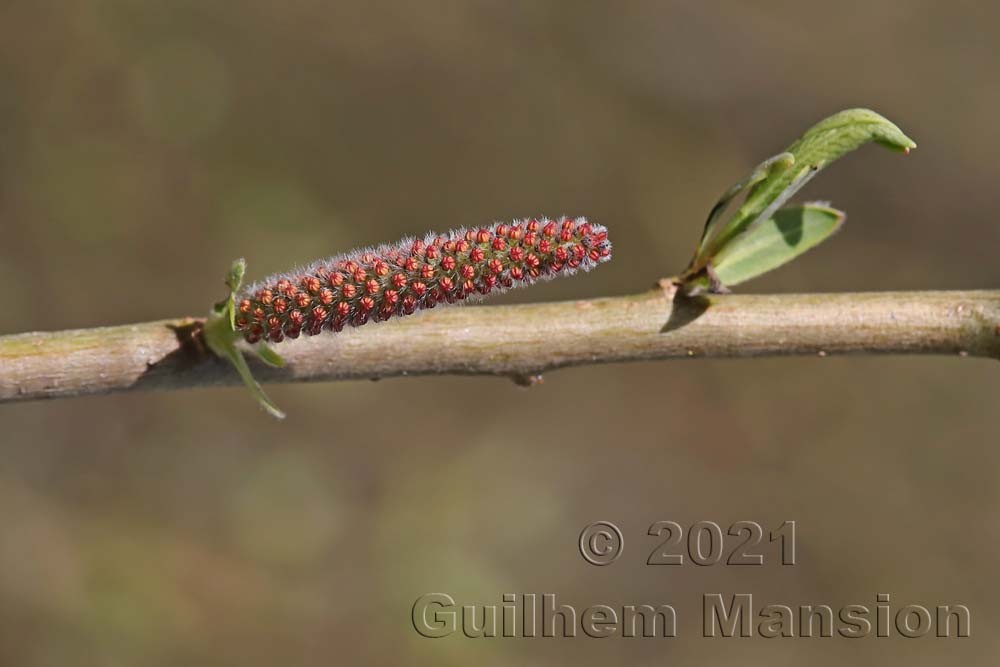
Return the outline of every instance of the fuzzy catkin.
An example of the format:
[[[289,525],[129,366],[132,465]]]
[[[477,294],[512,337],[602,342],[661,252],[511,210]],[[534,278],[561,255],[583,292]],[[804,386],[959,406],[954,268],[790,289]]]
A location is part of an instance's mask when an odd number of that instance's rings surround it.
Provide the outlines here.
[[[359,250],[318,261],[290,273],[272,276],[244,289],[237,298],[236,328],[248,342],[266,341],[277,342],[303,334],[314,335],[326,330],[340,331],[346,326],[359,326],[370,321],[381,321],[445,303],[451,303],[592,268],[612,257],[606,228],[578,217],[553,220],[542,218],[477,229],[457,229],[444,234],[429,234],[422,239],[404,239],[394,244]]]

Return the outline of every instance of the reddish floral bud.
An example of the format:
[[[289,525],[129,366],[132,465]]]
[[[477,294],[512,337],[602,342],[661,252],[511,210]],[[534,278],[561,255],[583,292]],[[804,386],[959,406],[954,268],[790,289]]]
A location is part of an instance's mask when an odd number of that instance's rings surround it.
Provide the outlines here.
[[[571,272],[578,268],[588,270],[610,258],[611,248],[605,228],[579,219],[533,219],[511,225],[500,223],[489,229],[457,230],[445,235],[433,235],[326,259],[294,273],[275,276],[242,290],[237,298],[238,309],[237,328],[248,342],[264,340],[275,342],[320,333],[324,328],[339,332],[347,325],[358,326],[434,307],[438,303],[456,301]]]
[[[315,276],[308,276],[303,278],[301,282],[302,287],[307,291],[311,293],[316,293],[320,289],[321,283],[320,279]]]

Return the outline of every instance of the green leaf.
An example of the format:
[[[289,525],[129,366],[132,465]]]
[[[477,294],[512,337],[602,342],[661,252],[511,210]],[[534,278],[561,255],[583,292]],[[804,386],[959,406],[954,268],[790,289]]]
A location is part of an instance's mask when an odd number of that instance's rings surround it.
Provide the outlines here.
[[[820,204],[807,204],[801,207],[781,210],[764,223],[734,239],[717,254],[712,263],[715,277],[722,285],[733,286],[759,276],[789,262],[825,240],[841,228],[846,216],[843,212]],[[709,287],[709,278],[704,276],[695,281],[694,285],[704,288]]]
[[[286,416],[267,395],[253,376],[242,352],[235,346],[240,337],[235,328],[235,296],[241,285],[247,264],[243,258],[234,261],[227,275],[225,282],[229,290],[227,298],[215,304],[203,330],[203,336],[208,347],[219,357],[228,361],[234,368],[244,384],[259,405],[270,414],[280,420]],[[284,366],[284,360],[276,353],[262,343],[254,349],[261,359],[272,366]]]
[[[225,282],[232,292],[238,291],[242,283],[246,268],[246,262],[244,258],[239,258],[233,262],[229,271]]]
[[[241,285],[245,273],[246,263],[244,258],[239,258],[233,262],[229,271],[225,282],[230,292],[225,308],[228,309],[228,318],[231,329],[235,331],[235,314],[236,310],[235,301],[235,296]]]
[[[873,142],[903,152],[908,152],[917,145],[895,125],[877,113],[866,109],[851,109],[834,114],[812,127],[786,150],[795,158],[791,168],[769,170],[767,178],[757,182],[751,189],[745,202],[721,231],[711,241],[700,248],[692,265],[710,262],[717,264],[715,258],[730,240],[767,220],[821,169],[843,155],[869,142]]]
[[[228,361],[234,368],[245,386],[260,406],[271,415],[282,420],[286,416],[267,395],[253,376],[242,353],[235,345],[240,335],[230,327],[228,321],[222,317],[211,317],[206,321],[203,331],[203,336],[208,347],[219,357]]]
[[[772,176],[779,171],[787,170],[794,164],[795,158],[791,153],[783,152],[768,159],[757,165],[747,178],[731,187],[718,201],[710,212],[705,224],[701,241],[699,247],[699,252],[705,247],[710,240],[717,222],[733,199],[746,190]]]
[[[265,343],[261,342],[253,348],[259,358],[266,363],[271,366],[280,368],[285,366],[285,360],[275,351]]]
[[[253,376],[241,352],[233,346],[225,349],[225,355],[234,367],[247,389],[263,409],[277,419],[284,419],[286,415],[277,406],[267,395]]]

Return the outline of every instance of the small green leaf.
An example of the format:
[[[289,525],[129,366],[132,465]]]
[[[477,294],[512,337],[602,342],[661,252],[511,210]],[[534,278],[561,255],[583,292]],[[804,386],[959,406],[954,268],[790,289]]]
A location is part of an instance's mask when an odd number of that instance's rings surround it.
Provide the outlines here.
[[[246,268],[246,262],[244,258],[239,258],[233,262],[226,279],[226,284],[232,292],[238,291],[242,283]]]
[[[222,317],[211,317],[206,321],[203,331],[203,336],[208,347],[219,357],[226,360],[234,367],[242,381],[253,397],[263,409],[276,418],[283,419],[285,415],[266,394],[253,376],[242,353],[235,345],[240,336],[229,326],[228,321]]]
[[[215,316],[229,319],[229,312],[233,303],[232,295],[231,294],[222,300],[213,304],[211,312]],[[235,319],[233,323],[235,324]]]
[[[233,346],[225,350],[225,355],[234,367],[244,384],[261,407],[267,412],[277,419],[284,419],[286,415],[276,405],[267,395],[257,381],[254,379],[245,359],[240,351]]]
[[[719,200],[710,212],[705,224],[701,241],[699,247],[699,252],[705,247],[710,240],[716,223],[733,199],[743,192],[777,173],[788,169],[794,164],[795,158],[791,153],[783,152],[768,159],[757,165],[747,178],[731,187]]]
[[[241,285],[245,273],[246,263],[244,258],[239,258],[233,262],[229,271],[225,282],[230,291],[228,299],[224,302],[223,312],[219,314],[225,316],[225,310],[228,309],[228,319],[231,329],[235,331],[235,296]]]
[[[267,364],[271,366],[280,368],[285,366],[285,361],[279,354],[266,344],[262,342],[253,348],[258,357]]]
[[[718,253],[711,265],[716,279],[724,286],[734,286],[766,273],[794,259],[828,238],[842,226],[846,216],[842,212],[821,204],[807,204],[801,207],[780,210],[764,223],[735,238]],[[689,284],[695,287],[710,288],[710,279],[706,274]]]
[[[702,264],[708,261],[717,264],[715,257],[733,238],[766,221],[822,168],[843,155],[869,142],[875,142],[901,152],[908,152],[917,145],[895,125],[877,113],[866,109],[851,109],[834,114],[812,127],[786,150],[794,156],[793,168],[770,170],[768,177],[756,183],[750,191],[745,202],[713,240],[700,248],[692,265]]]
[[[233,366],[244,384],[254,398],[263,409],[276,418],[282,419],[286,416],[271,400],[253,377],[242,352],[235,345],[240,337],[235,328],[235,295],[241,286],[247,263],[241,258],[233,262],[225,281],[229,291],[227,298],[215,304],[203,330],[204,339],[209,349],[219,357],[228,361]],[[273,366],[284,366],[284,360],[276,353],[265,345],[261,344],[254,350],[262,360]]]

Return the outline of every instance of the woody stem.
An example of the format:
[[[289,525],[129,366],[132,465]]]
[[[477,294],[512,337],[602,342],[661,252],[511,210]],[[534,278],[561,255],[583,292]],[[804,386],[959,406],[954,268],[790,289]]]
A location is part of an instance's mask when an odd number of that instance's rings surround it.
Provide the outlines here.
[[[263,382],[319,381],[431,374],[495,375],[522,378],[558,368],[585,364],[677,358],[857,354],[928,354],[1000,358],[1000,291],[942,291],[777,295],[716,295],[694,298],[679,297],[671,281],[663,281],[663,287],[630,296],[540,304],[439,309],[382,324],[284,342],[277,347],[288,365],[276,369],[250,358],[253,375]],[[205,346],[202,319],[177,319],[101,328],[0,336],[0,402],[131,391],[141,389],[174,389],[239,384],[237,373]]]

